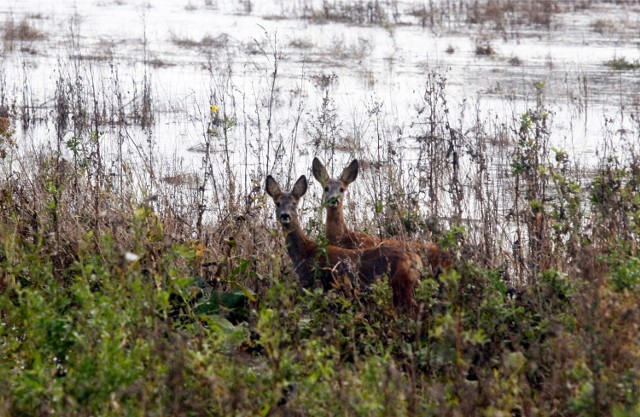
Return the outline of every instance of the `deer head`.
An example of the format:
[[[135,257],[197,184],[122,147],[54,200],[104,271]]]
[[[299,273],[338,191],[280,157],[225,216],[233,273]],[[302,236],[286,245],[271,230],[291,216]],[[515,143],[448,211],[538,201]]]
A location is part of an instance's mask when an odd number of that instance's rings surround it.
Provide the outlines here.
[[[285,229],[289,229],[298,224],[297,205],[300,199],[306,193],[308,186],[306,178],[304,175],[297,180],[291,192],[282,192],[280,187],[276,180],[270,174],[266,180],[266,191],[268,195],[272,197],[276,206],[276,217],[278,221]]]
[[[335,179],[330,177],[325,167],[317,157],[313,159],[312,168],[314,177],[323,187],[324,193],[323,204],[328,207],[337,208],[342,206],[344,194],[350,184],[357,179],[359,166],[357,160],[353,160],[342,172],[339,178]]]

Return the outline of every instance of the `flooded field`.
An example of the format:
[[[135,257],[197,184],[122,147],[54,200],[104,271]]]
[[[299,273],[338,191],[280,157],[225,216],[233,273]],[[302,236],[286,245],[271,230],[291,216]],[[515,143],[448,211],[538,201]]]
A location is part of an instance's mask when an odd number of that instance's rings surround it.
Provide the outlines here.
[[[8,0],[0,7],[0,19],[4,26],[0,105],[17,120],[17,153],[29,153],[43,146],[60,150],[68,161],[99,155],[114,179],[123,177],[122,159],[142,168],[137,179],[153,189],[163,181],[186,181],[189,187],[228,185],[231,193],[245,195],[270,172],[292,177],[307,171],[314,154],[340,165],[355,156],[376,166],[393,164],[405,167],[407,176],[401,180],[423,197],[421,168],[430,164],[426,151],[435,137],[456,137],[463,177],[474,173],[474,149],[486,149],[496,184],[509,168],[512,151],[503,145],[504,137],[517,132],[527,109],[543,108],[548,115],[544,145],[567,151],[575,165],[587,170],[598,150],[638,138],[637,112],[640,105],[637,71],[640,16],[637,5],[603,2],[549,2],[525,7],[506,2],[295,1],[64,1]]]

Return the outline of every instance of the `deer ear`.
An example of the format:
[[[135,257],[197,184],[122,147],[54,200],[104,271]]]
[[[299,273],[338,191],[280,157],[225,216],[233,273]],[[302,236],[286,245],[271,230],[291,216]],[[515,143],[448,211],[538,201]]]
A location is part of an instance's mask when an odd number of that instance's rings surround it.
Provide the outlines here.
[[[268,195],[275,199],[281,195],[282,193],[280,187],[274,178],[270,175],[268,175],[266,179],[265,189]]]
[[[340,177],[341,181],[348,185],[356,180],[358,174],[359,166],[358,162],[355,158],[343,171]]]
[[[312,171],[315,179],[322,184],[326,184],[328,182],[329,176],[327,171],[325,167],[320,160],[315,156],[312,163]]]
[[[306,177],[303,174],[296,182],[294,186],[292,191],[292,195],[297,199],[301,198],[306,192],[308,186]]]

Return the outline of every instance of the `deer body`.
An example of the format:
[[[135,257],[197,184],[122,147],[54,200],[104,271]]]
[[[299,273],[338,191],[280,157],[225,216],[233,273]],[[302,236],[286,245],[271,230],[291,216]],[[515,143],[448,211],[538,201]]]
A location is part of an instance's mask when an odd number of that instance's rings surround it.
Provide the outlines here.
[[[301,176],[290,193],[281,191],[277,183],[272,177],[268,175],[266,186],[267,193],[271,196],[276,204],[277,217],[285,233],[288,252],[302,286],[307,288],[313,286],[315,278],[319,278],[325,291],[332,287],[336,276],[345,276],[356,286],[365,288],[384,275],[388,274],[393,292],[394,305],[407,309],[415,309],[414,290],[420,277],[420,271],[422,264],[420,257],[412,253],[407,253],[396,247],[379,247],[368,249],[345,249],[330,245],[322,248],[307,237],[302,229],[297,214],[297,203],[307,190],[306,178]]]
[[[403,241],[392,239],[384,239],[368,234],[351,230],[347,227],[344,219],[343,204],[344,194],[349,186],[358,176],[358,161],[354,160],[344,169],[339,178],[335,179],[330,177],[326,169],[318,158],[314,158],[312,168],[315,179],[322,184],[324,192],[323,197],[323,204],[327,209],[325,228],[326,237],[330,244],[349,249],[368,248],[383,246],[396,247],[406,251],[412,251],[420,254],[425,265],[429,265],[433,271],[438,271],[443,268],[449,267],[453,262],[451,254],[441,249],[438,245],[412,241]]]

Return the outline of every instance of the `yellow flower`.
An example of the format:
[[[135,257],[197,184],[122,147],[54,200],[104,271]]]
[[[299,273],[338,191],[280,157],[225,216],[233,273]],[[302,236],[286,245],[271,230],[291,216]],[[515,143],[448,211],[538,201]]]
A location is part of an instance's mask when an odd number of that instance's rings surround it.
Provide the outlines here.
[[[210,107],[210,111],[213,113],[218,113],[219,109],[217,105],[211,105]]]

